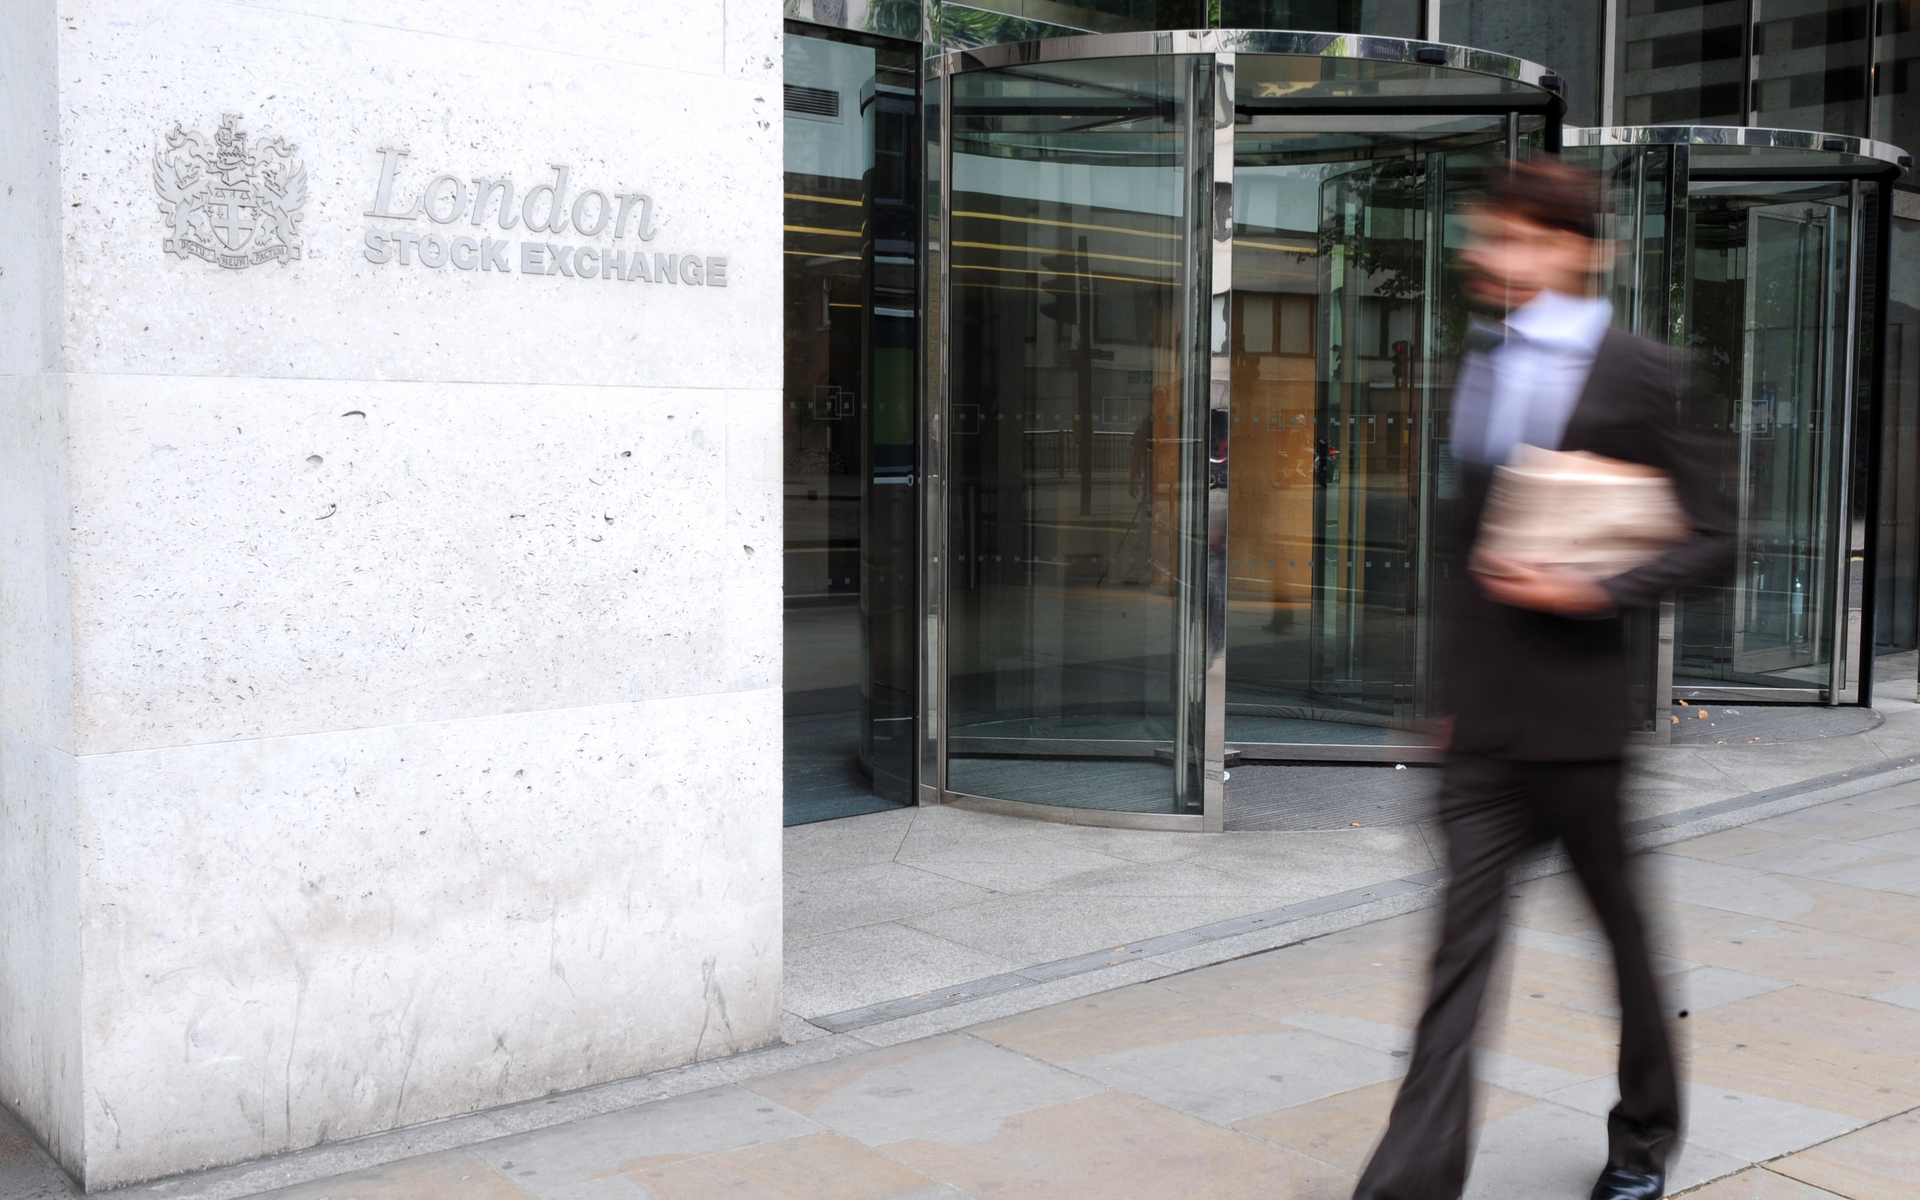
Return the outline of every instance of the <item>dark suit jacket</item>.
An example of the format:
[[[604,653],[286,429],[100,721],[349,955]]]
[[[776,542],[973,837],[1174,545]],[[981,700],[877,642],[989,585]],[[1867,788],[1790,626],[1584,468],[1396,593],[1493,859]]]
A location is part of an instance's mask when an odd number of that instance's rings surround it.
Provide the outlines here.
[[[1478,589],[1466,567],[1493,471],[1487,466],[1459,463],[1460,494],[1442,515],[1446,577],[1439,681],[1443,708],[1454,716],[1453,752],[1531,761],[1595,761],[1620,757],[1629,723],[1629,672],[1622,617],[1568,618],[1493,603]],[[1713,579],[1732,558],[1733,522],[1722,492],[1718,448],[1680,422],[1679,373],[1666,347],[1613,330],[1606,335],[1558,449],[1588,451],[1661,469],[1670,476],[1693,528],[1693,537],[1647,565],[1602,582],[1621,609],[1653,607],[1676,586]]]

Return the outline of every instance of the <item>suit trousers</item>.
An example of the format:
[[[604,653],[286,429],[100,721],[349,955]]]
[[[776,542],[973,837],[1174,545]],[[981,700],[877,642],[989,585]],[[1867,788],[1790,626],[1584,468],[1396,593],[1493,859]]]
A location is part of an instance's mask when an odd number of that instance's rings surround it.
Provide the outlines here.
[[[1564,844],[1576,873],[1612,945],[1622,1017],[1618,1076],[1621,1098],[1608,1117],[1609,1165],[1662,1174],[1680,1122],[1678,1090],[1669,1039],[1649,957],[1642,917],[1631,887],[1621,824],[1621,762],[1526,762],[1458,755],[1445,766],[1438,815],[1449,848],[1441,941],[1433,959],[1431,986],[1407,1073],[1391,1113],[1387,1132],[1361,1177],[1355,1200],[1457,1200],[1465,1185],[1475,1123],[1472,1069],[1474,1035],[1499,944],[1510,871],[1529,851],[1556,837]]]

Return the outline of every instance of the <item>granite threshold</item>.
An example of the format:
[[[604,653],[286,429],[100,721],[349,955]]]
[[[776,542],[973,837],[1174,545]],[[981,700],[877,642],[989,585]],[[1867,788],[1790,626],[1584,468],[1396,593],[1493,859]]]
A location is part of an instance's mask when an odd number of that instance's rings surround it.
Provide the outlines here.
[[[231,1200],[427,1154],[456,1149],[918,1039],[1078,998],[1280,948],[1436,904],[1445,873],[1431,870],[1364,887],[967,983],[808,1020],[785,1014],[781,1040],[765,1047],[630,1078],[227,1166],[87,1194],[118,1197],[151,1196],[179,1200]],[[1640,852],[1893,785],[1902,772],[1920,767],[1920,753],[1888,759],[1629,823],[1629,845]],[[1515,882],[1569,870],[1565,855],[1547,852],[1522,863]]]

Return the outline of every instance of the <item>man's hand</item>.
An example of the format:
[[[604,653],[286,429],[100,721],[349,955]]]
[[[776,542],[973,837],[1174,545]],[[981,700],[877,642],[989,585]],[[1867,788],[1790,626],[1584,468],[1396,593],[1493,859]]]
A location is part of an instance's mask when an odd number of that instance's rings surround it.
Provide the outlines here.
[[[1497,603],[1565,616],[1586,617],[1603,615],[1615,607],[1612,597],[1598,582],[1576,572],[1554,567],[1536,567],[1494,555],[1481,555],[1475,567],[1483,565],[1498,573],[1489,573],[1476,569],[1475,576],[1483,592]]]

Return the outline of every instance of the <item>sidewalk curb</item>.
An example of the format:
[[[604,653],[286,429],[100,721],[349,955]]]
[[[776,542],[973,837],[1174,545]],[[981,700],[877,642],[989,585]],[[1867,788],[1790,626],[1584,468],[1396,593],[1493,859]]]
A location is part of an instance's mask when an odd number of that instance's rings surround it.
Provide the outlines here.
[[[1147,982],[1309,940],[1436,905],[1443,876],[1437,869],[1082,956],[808,1021],[785,1013],[782,1042],[718,1059],[285,1154],[279,1157],[90,1194],[115,1197],[152,1196],[178,1200],[233,1200],[409,1158],[468,1146],[915,1040],[1136,983]],[[1627,826],[1630,848],[1641,852],[1894,785],[1900,772],[1920,767],[1920,755],[1908,755],[1634,822]],[[1521,864],[1515,881],[1539,878],[1568,870],[1564,854],[1546,854]]]

